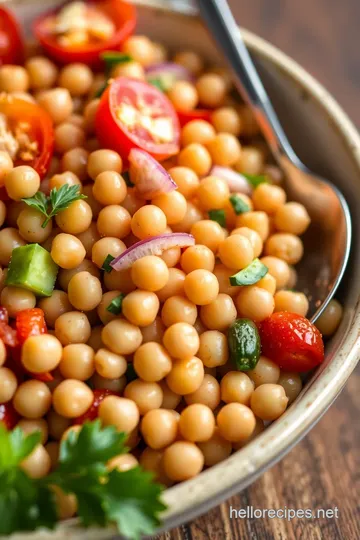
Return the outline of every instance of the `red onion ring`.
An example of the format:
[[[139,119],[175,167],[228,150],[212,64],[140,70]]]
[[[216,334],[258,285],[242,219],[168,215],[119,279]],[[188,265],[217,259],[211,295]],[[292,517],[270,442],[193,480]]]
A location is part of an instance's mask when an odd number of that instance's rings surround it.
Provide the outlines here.
[[[170,192],[177,189],[177,185],[172,179],[170,175],[159,162],[144,150],[133,148],[130,152],[128,159],[130,164],[129,172],[131,181],[136,187],[139,197],[149,200],[161,194]]]
[[[226,181],[228,185],[231,192],[238,192],[246,194],[251,195],[253,190],[252,187],[244,175],[241,174],[228,167],[215,166],[210,170],[210,175],[219,177]]]
[[[191,246],[195,244],[195,240],[192,235],[185,233],[170,233],[145,239],[138,242],[130,247],[110,263],[111,267],[116,271],[125,270],[131,267],[135,261],[145,256],[152,255],[161,255],[165,250],[176,247],[182,248]]]
[[[165,62],[152,65],[146,69],[146,73],[147,79],[160,79],[164,78],[164,80],[169,79],[174,81],[181,80],[192,82],[194,81],[192,74],[183,66],[179,64],[169,62]]]

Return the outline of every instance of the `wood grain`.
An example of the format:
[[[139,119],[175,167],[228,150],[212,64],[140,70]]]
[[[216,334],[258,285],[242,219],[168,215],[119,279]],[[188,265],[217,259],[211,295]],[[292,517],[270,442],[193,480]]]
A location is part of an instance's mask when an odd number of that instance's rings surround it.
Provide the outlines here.
[[[267,472],[249,488],[196,520],[159,536],[157,540],[251,540],[294,540],[298,539],[313,540],[354,540],[360,538],[360,391],[360,366],[351,377],[341,395],[319,423],[303,441],[299,444],[277,465]],[[304,0],[297,2],[286,0],[232,0],[231,4],[238,21],[242,26],[252,30],[279,47],[298,61],[329,89],[355,122],[360,125],[360,108],[357,103],[360,92],[360,66],[358,22],[360,18],[360,2],[356,0]],[[262,509],[292,508],[299,509],[338,508],[338,519],[333,518],[280,520],[276,519],[229,519],[229,506],[238,509],[250,506]]]

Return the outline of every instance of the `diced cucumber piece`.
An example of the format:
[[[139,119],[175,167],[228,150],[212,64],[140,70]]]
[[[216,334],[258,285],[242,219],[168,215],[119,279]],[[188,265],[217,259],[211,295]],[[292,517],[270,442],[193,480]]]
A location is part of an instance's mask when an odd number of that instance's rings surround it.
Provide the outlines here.
[[[38,244],[30,244],[13,249],[6,280],[6,285],[22,288],[32,291],[35,295],[42,296],[51,296],[53,291],[58,271],[58,267],[51,257],[50,253]]]

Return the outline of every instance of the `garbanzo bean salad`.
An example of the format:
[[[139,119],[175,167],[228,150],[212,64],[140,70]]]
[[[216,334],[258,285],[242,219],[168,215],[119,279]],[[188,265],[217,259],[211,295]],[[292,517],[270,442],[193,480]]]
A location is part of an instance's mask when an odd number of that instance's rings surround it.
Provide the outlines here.
[[[18,25],[10,13],[0,7],[0,482],[0,534],[54,526],[57,520],[78,515],[84,525],[115,523],[123,534],[132,538],[152,533],[162,508],[159,484],[168,486],[191,478],[239,450],[286,410],[302,390],[301,374],[324,361],[323,335],[330,336],[339,324],[343,308],[333,300],[315,327],[306,319],[309,304],[305,294],[296,291],[296,266],[303,254],[302,236],[311,222],[305,206],[287,200],[280,170],[267,161],[269,156],[250,110],[239,102],[227,71],[207,65],[195,51],[180,51],[170,58],[165,46],[135,33],[135,7],[119,0],[70,3],[34,23],[35,45],[25,47]]]

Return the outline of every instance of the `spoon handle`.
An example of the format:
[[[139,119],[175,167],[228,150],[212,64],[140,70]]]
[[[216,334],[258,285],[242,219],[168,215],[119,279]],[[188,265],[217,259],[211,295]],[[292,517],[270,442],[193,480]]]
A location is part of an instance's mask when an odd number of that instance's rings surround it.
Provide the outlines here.
[[[298,164],[299,160],[292,148],[285,134],[245,44],[241,36],[239,29],[226,0],[197,0],[200,13],[208,28],[234,72],[236,85],[243,98],[251,107],[267,141],[275,157],[279,158],[279,154],[285,153],[294,164]]]

